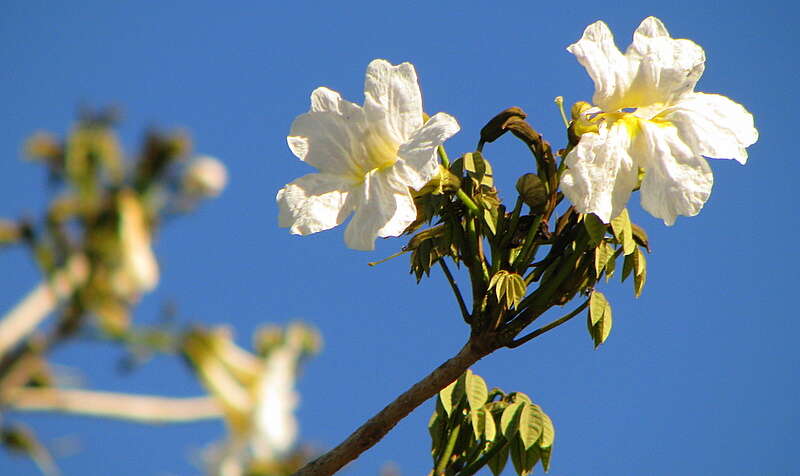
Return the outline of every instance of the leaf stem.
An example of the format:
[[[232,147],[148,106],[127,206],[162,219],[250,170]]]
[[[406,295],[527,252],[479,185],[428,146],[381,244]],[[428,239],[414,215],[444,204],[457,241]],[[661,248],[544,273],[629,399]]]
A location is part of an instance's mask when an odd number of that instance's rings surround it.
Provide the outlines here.
[[[448,155],[446,151],[442,145],[437,146],[437,151],[440,158],[444,167],[449,168],[450,164],[449,156]]]
[[[589,299],[588,299],[573,311],[543,327],[536,330],[521,338],[515,340],[506,346],[509,348],[516,348],[533,339],[567,322],[577,315],[587,307],[589,303]]]
[[[505,447],[509,444],[504,438],[502,443],[494,444],[489,451],[485,453],[478,459],[457,473],[457,476],[470,476],[476,473],[493,457]]]
[[[449,461],[459,436],[461,426],[459,423],[451,432],[446,446],[434,471],[435,476],[444,475]]]
[[[477,215],[480,209],[475,203],[463,190],[459,188],[456,193],[457,196],[464,204],[470,211],[473,214]]]
[[[452,289],[459,306],[463,319],[467,324],[471,324],[471,316],[469,312],[459,288],[452,274],[443,257],[438,261]]]

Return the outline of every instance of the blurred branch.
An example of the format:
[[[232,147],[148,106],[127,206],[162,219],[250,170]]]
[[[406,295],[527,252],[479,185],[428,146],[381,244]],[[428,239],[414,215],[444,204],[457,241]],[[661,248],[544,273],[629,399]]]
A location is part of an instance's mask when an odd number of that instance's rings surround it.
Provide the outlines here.
[[[0,320],[0,358],[4,355],[17,343],[33,331],[54,309],[58,304],[60,300],[67,296],[78,286],[85,282],[88,276],[88,264],[86,258],[82,255],[74,255],[67,263],[63,270],[57,272],[49,279],[44,281],[31,292]]]
[[[222,412],[215,399],[211,397],[172,398],[79,390],[69,390],[46,388],[21,388],[9,393],[8,398],[4,403],[14,410],[27,411],[55,411],[73,414],[113,418],[153,424],[162,423],[177,423],[222,417]]]

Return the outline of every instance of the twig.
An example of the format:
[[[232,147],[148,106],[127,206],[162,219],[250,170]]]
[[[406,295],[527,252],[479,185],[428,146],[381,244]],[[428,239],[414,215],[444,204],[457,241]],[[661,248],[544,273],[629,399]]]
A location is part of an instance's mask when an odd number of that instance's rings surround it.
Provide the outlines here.
[[[69,259],[64,269],[57,272],[48,280],[41,283],[0,320],[0,358],[4,355],[17,343],[29,334],[50,314],[60,301],[86,280],[88,276],[88,265],[84,256],[76,255]]]
[[[438,260],[438,261],[454,293],[464,320],[467,324],[471,324],[471,316],[467,308],[457,284],[451,272],[445,262],[444,257]]]
[[[513,341],[506,346],[509,348],[515,348],[552,329],[560,325],[565,323],[577,315],[587,307],[589,303],[589,299],[588,299],[574,310],[568,314],[560,318],[541,328],[534,331],[523,337]]]
[[[222,417],[222,412],[215,399],[211,397],[173,398],[78,390],[70,390],[47,388],[21,388],[9,393],[7,400],[2,402],[11,409],[25,411],[53,411],[90,416],[107,417],[144,423],[175,423],[217,418]]]
[[[455,356],[444,363],[397,398],[360,427],[338,446],[308,464],[295,473],[295,476],[325,476],[333,474],[375,444],[403,418],[420,405],[456,379],[472,365],[491,351],[485,348],[479,348],[471,339]]]

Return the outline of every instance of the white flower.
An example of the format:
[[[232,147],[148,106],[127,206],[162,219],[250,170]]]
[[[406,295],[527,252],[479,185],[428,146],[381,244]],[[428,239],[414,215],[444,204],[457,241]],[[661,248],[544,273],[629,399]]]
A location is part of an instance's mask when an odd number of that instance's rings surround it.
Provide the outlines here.
[[[268,358],[257,391],[257,403],[254,416],[254,450],[263,452],[267,451],[273,454],[285,454],[294,445],[297,435],[298,427],[294,414],[299,398],[294,388],[296,377],[296,368],[300,350],[288,345],[272,351]]]
[[[120,260],[120,265],[112,275],[112,285],[117,293],[134,302],[141,293],[149,292],[155,288],[159,280],[159,271],[158,262],[152,250],[150,233],[142,204],[133,191],[128,189],[124,189],[119,192],[118,198],[119,216],[120,223],[118,229]]]
[[[423,123],[422,100],[414,67],[409,62],[394,66],[384,60],[377,59],[368,64],[365,83],[365,102],[363,107],[345,100],[336,92],[323,87],[316,89],[311,96],[311,111],[294,119],[288,139],[289,147],[296,156],[320,170],[293,181],[278,192],[277,199],[280,208],[279,225],[290,229],[293,234],[305,235],[329,229],[340,224],[354,211],[353,217],[345,230],[345,242],[352,249],[373,250],[376,237],[399,236],[416,217],[416,209],[408,187],[420,190],[437,172],[436,148],[459,130],[456,119],[444,113],[438,113]]]
[[[621,212],[638,182],[639,168],[646,171],[641,186],[641,200],[643,208],[669,225],[673,224],[677,215],[695,216],[709,197],[713,182],[713,175],[704,157],[735,159],[744,165],[747,158],[746,148],[759,138],[751,114],[741,105],[721,95],[694,92],[694,86],[704,71],[705,54],[700,46],[687,39],[672,39],[662,22],[654,17],[647,17],[635,31],[633,42],[624,55],[617,48],[607,25],[599,21],[587,27],[579,41],[567,48],[586,69],[596,85],[593,102],[596,107],[584,112],[576,124],[577,132],[582,134],[579,143],[566,157],[567,170],[562,178],[562,190],[581,213],[594,213],[606,223]]]
[[[184,188],[190,195],[194,195],[202,197],[215,197],[219,195],[225,187],[227,183],[227,171],[223,163],[215,158],[208,156],[201,156],[193,159],[187,168],[184,174],[183,181]]]

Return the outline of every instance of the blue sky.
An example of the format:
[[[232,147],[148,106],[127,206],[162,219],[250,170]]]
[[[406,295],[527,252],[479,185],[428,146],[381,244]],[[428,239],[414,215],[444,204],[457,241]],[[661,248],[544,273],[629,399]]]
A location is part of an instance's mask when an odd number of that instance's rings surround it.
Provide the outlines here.
[[[561,94],[570,103],[591,98],[592,82],[565,47],[579,38],[585,26],[599,18],[607,22],[624,50],[640,20],[649,15],[661,17],[674,37],[693,39],[705,49],[708,60],[697,90],[725,94],[752,111],[761,135],[746,166],[714,160],[715,188],[702,213],[668,228],[632,204],[632,219],[647,229],[653,244],[644,296],[634,300],[628,283],[602,286],[614,307],[615,326],[607,343],[594,351],[582,318],[519,349],[496,352],[473,367],[491,386],[527,392],[552,416],[557,431],[551,475],[628,474],[791,475],[797,466],[792,457],[800,423],[796,309],[798,255],[793,239],[798,230],[796,187],[800,167],[791,146],[796,127],[798,66],[791,53],[800,39],[790,23],[799,8],[790,2],[672,2],[504,2],[495,7],[486,2],[239,2],[223,6],[215,2],[5,2],[0,22],[0,104],[0,217],[39,213],[46,202],[43,171],[19,158],[22,141],[37,129],[66,133],[79,104],[122,106],[126,117],[121,129],[126,148],[133,152],[146,126],[184,127],[194,135],[196,152],[218,156],[230,168],[230,186],[220,198],[163,229],[155,246],[163,269],[161,285],[136,310],[139,323],[154,322],[164,301],[175,301],[182,320],[233,325],[242,345],[261,323],[301,319],[320,328],[326,344],[322,354],[309,362],[299,383],[302,399],[299,416],[303,441],[328,449],[398,394],[458,350],[468,335],[441,275],[416,285],[403,257],[371,269],[365,264],[398,251],[404,240],[381,240],[373,253],[345,249],[342,228],[301,239],[277,227],[276,190],[311,169],[292,156],[284,141],[292,119],[307,110],[312,89],[325,85],[360,104],[365,66],[375,57],[416,65],[428,113],[446,111],[457,118],[463,130],[446,144],[451,156],[472,150],[481,126],[501,109],[515,105],[526,110],[533,125],[558,148],[565,142],[563,127],[552,99]],[[189,462],[201,447],[222,435],[221,423],[157,427],[53,415],[13,415],[38,429],[44,442],[57,449],[79,437],[79,452],[58,459],[65,474],[188,475],[200,472]],[[117,374],[118,348],[84,342],[58,350],[55,362],[79,370],[90,388],[183,396],[199,394],[200,388],[176,359],[159,358],[129,377]],[[404,474],[425,474],[430,468],[426,423],[432,408],[428,402],[341,474],[370,475],[392,460]],[[26,252],[14,250],[0,253],[0,307],[7,310],[40,279]],[[512,200],[513,182],[530,167],[530,158],[512,139],[486,146],[504,197]],[[2,474],[37,475],[32,463],[0,453]]]

